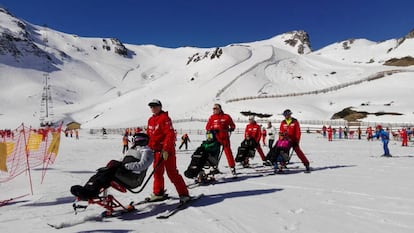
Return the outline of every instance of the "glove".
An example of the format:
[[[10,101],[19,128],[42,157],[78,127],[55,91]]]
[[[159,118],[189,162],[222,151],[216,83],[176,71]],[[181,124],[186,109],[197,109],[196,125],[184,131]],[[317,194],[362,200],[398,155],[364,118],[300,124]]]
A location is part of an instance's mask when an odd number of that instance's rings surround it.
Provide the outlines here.
[[[228,128],[230,129],[227,131],[232,132],[236,129],[232,128]]]
[[[164,150],[161,151],[161,155],[163,159],[163,160],[167,160],[168,158],[168,152]]]
[[[127,163],[124,165],[125,169],[130,170],[132,170],[133,166],[133,164],[131,163]]]

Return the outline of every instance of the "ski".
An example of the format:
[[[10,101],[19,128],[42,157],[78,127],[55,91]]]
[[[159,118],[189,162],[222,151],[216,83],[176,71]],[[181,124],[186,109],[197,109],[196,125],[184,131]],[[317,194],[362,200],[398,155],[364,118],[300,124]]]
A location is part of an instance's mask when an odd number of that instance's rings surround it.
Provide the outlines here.
[[[51,227],[52,227],[56,229],[60,229],[70,227],[84,223],[88,221],[102,221],[103,217],[102,214],[96,214],[85,215],[80,218],[65,219],[67,220],[57,223],[46,223]]]
[[[136,202],[137,203],[132,202],[124,208],[115,210],[109,212],[105,210],[99,214],[93,213],[79,217],[76,211],[78,209],[86,209],[88,205],[78,205],[74,203],[73,205],[75,212],[76,217],[69,218],[61,222],[53,223],[46,223],[51,227],[58,229],[70,227],[84,223],[90,221],[103,221],[103,219],[108,218],[119,217],[125,214],[133,213],[140,210],[135,207],[138,206],[149,203],[155,203],[162,202],[171,198],[165,193],[164,198],[156,200],[152,200],[148,197],[143,200]]]
[[[274,168],[269,166],[268,167],[259,169],[254,169],[255,171],[260,172],[269,172],[274,171]],[[299,166],[291,166],[283,168],[284,171],[289,171],[291,169],[298,169],[301,167]]]
[[[151,200],[150,197],[147,197],[143,200],[136,203],[132,202],[129,205],[129,207],[131,207],[143,204],[157,202],[161,202],[169,199],[171,198],[167,195],[169,194],[164,194],[163,198],[154,200]]]
[[[212,185],[216,182],[210,181],[212,182],[194,182],[187,185],[187,188],[190,189],[191,189],[202,186],[207,186]]]
[[[161,214],[156,217],[158,219],[166,219],[172,216],[178,212],[186,208],[196,201],[197,200],[204,196],[204,194],[199,194],[199,195],[191,197],[192,198],[188,201],[183,203],[180,203],[172,208],[172,209],[167,210],[165,213]]]

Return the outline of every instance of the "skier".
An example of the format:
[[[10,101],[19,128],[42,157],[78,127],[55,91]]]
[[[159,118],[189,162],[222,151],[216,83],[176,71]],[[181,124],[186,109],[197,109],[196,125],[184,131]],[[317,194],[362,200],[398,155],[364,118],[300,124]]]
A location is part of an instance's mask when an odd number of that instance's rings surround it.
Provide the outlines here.
[[[164,200],[166,196],[164,182],[164,172],[166,171],[169,178],[175,187],[182,203],[190,201],[189,193],[183,178],[179,173],[177,169],[175,145],[176,137],[172,123],[172,122],[167,112],[162,110],[162,105],[159,99],[153,99],[148,105],[151,109],[152,115],[148,120],[147,134],[148,134],[150,138],[148,146],[154,151],[154,161],[153,165],[155,170],[154,173],[153,192],[149,198],[152,201]]]
[[[310,173],[310,168],[308,159],[302,151],[299,145],[300,141],[301,133],[300,126],[298,120],[295,118],[291,117],[292,113],[291,110],[287,109],[283,112],[285,119],[281,122],[280,126],[279,133],[286,133],[286,134],[292,145],[292,147],[295,152],[304,165],[306,169],[306,172]]]
[[[235,162],[240,162],[243,167],[249,167],[249,158],[253,158],[255,154],[258,144],[257,140],[249,135],[245,135],[245,137],[238,148],[237,153],[235,158]]]
[[[361,140],[362,131],[360,127],[357,128],[358,139]]]
[[[322,132],[324,139],[326,136],[327,128],[324,124],[322,128]]]
[[[245,140],[248,138],[249,138],[253,139],[256,143],[256,148],[255,148],[259,154],[264,164],[266,160],[266,157],[260,145],[260,140],[262,136],[261,128],[257,123],[255,120],[254,116],[249,116],[249,125],[248,123],[245,129],[245,136],[244,134]],[[243,164],[244,166],[248,166],[249,161],[249,157],[246,157],[244,162]]]
[[[124,153],[129,149],[129,145],[130,139],[129,141],[128,135],[129,134],[125,133],[122,139],[123,147],[122,154],[126,154]]]
[[[328,141],[332,141],[333,130],[332,130],[331,126],[328,126],[327,130],[328,140]]]
[[[188,142],[190,142],[190,139],[187,133],[185,133],[181,138],[181,143],[179,147],[180,150],[184,144],[185,146],[186,151],[188,148]]]
[[[348,139],[349,131],[349,129],[346,125],[344,128],[343,134],[344,132],[344,139]]]
[[[275,173],[283,173],[283,169],[289,161],[289,152],[291,148],[291,144],[288,137],[287,137],[286,133],[281,133],[280,131],[279,136],[279,138],[276,143],[275,147],[271,149],[266,157],[268,162],[264,165],[269,166],[274,166],[274,169]]]
[[[341,139],[342,139],[343,131],[342,127],[340,126],[338,130],[338,138]]]
[[[216,103],[213,107],[213,114],[210,116],[205,128],[208,131],[214,131],[217,140],[222,146],[227,159],[227,161],[233,175],[236,175],[235,165],[235,161],[232,153],[230,141],[230,137],[229,133],[235,130],[235,125],[230,115],[224,113],[222,109],[221,105]]]
[[[218,158],[220,151],[220,145],[217,141],[215,137],[213,132],[207,131],[206,134],[206,140],[202,141],[202,143],[196,150],[191,157],[191,161],[187,169],[183,174],[188,178],[196,178],[196,182],[202,182],[214,180],[214,170],[218,164]],[[210,168],[210,172],[206,173],[203,169],[207,169]]]
[[[377,125],[375,134],[371,135],[371,139],[375,137],[380,137],[382,141],[383,145],[384,154],[381,156],[390,157],[391,157],[391,155],[389,151],[388,145],[389,141],[389,133],[384,130],[381,125]]]
[[[124,157],[122,161],[111,160],[106,166],[98,169],[96,174],[92,176],[84,186],[76,185],[72,186],[70,191],[75,196],[82,200],[86,200],[98,197],[98,196],[102,189],[107,189],[110,185],[111,181],[115,181],[120,184],[129,188],[135,188],[141,185],[143,180],[145,177],[147,169],[151,164],[154,158],[152,150],[147,146],[149,139],[147,134],[141,133],[134,138],[133,144]]]
[[[373,130],[371,126],[370,126],[366,129],[367,139],[367,140],[371,140],[372,141]]]
[[[267,134],[266,128],[265,127],[261,127],[261,124],[260,126],[262,129],[262,134],[261,132],[262,136],[262,140],[263,146],[266,146],[266,141],[265,141]]]
[[[272,123],[269,121],[267,124],[267,130],[268,140],[268,144],[269,150],[271,150],[273,146],[276,134],[276,129],[273,125],[272,127]]]
[[[408,146],[408,134],[406,128],[402,128],[401,133],[400,131],[400,136],[402,140],[402,146]]]

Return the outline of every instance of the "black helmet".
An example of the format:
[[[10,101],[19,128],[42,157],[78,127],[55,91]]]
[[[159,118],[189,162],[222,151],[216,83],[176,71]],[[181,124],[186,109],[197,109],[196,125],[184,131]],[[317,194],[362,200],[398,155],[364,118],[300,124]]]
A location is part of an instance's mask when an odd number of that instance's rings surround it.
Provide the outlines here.
[[[284,116],[287,116],[292,114],[292,113],[290,109],[286,109],[283,113]]]
[[[138,133],[134,135],[134,139],[133,140],[134,146],[144,146],[148,145],[149,140],[149,136],[147,134],[143,133]]]

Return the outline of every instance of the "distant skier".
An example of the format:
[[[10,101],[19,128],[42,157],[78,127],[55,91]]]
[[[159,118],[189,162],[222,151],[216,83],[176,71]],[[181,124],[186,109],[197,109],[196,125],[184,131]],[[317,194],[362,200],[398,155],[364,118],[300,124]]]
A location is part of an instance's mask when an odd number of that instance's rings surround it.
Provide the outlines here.
[[[332,141],[333,130],[330,125],[327,129],[328,141]]]
[[[126,154],[124,153],[129,149],[129,145],[130,139],[129,141],[128,135],[129,134],[125,133],[122,139],[123,147],[122,154]]]
[[[262,127],[262,142],[263,146],[266,146],[266,142],[265,139],[266,141],[267,132],[265,127]]]
[[[408,146],[408,134],[406,128],[403,128],[400,133],[400,136],[402,140],[402,146]]]
[[[273,125],[272,127],[272,123],[269,121],[267,124],[267,130],[268,140],[268,144],[269,150],[271,150],[273,146],[275,140],[276,132],[277,134],[276,129]]]
[[[367,139],[367,140],[371,140],[372,141],[373,130],[371,126],[370,126],[366,129]]]
[[[189,137],[187,133],[185,133],[181,138],[181,143],[179,147],[180,150],[184,144],[185,146],[185,150],[188,150],[188,142],[191,142]]]
[[[389,133],[383,129],[381,125],[377,125],[376,128],[376,133],[370,136],[371,138],[371,139],[375,137],[380,137],[382,141],[383,145],[384,154],[381,156],[390,157],[391,157],[391,155],[389,151],[388,145],[389,141]]]

